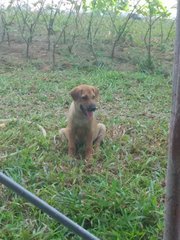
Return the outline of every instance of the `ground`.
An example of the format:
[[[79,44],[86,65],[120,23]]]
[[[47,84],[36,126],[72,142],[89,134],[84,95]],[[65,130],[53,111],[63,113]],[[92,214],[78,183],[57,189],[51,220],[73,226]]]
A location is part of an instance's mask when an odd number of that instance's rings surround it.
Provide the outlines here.
[[[85,228],[101,239],[133,240],[138,239],[161,239],[163,230],[164,196],[165,177],[167,158],[167,141],[171,104],[171,83],[169,75],[143,73],[134,68],[121,70],[104,67],[79,68],[74,66],[53,71],[39,67],[34,63],[26,63],[21,60],[7,63],[8,55],[1,66],[0,87],[1,100],[0,105],[0,114],[1,118],[0,127],[0,166],[2,171]],[[53,136],[58,133],[58,129],[66,125],[66,114],[71,101],[69,92],[72,88],[81,83],[85,83],[97,86],[100,91],[100,97],[98,105],[97,119],[107,125],[107,135],[99,153],[95,155],[91,163],[87,165],[83,159],[70,159],[67,155],[67,146],[54,145]],[[5,187],[1,185],[0,213],[1,239],[78,239],[79,238],[21,198]],[[48,134],[45,139],[36,124],[42,125]],[[7,121],[2,119],[19,119],[16,121]]]

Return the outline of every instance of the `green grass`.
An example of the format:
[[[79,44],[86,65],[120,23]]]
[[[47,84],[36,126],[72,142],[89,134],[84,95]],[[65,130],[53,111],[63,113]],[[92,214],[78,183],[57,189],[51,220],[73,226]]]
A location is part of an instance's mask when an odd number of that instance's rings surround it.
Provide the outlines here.
[[[131,240],[148,239],[153,240],[162,239],[164,202],[164,185],[167,157],[167,135],[171,104],[171,83],[161,75],[150,75],[138,72],[133,73],[110,71],[103,69],[92,71],[80,71],[73,69],[44,73],[30,66],[13,70],[0,74],[0,93],[1,97],[0,114],[2,119],[13,118],[23,119],[24,121],[10,122],[0,128],[0,157],[7,153],[7,157],[0,160],[0,169],[19,183],[84,227],[101,239]],[[58,133],[58,129],[66,125],[66,115],[71,99],[68,93],[72,88],[81,83],[96,85],[100,90],[101,97],[99,101],[99,109],[96,117],[107,126],[107,135],[100,152],[93,159],[91,165],[87,167],[83,160],[70,160],[67,155],[67,146],[57,147],[53,145],[52,136]],[[1,197],[0,202],[0,217],[1,239],[5,240],[18,239],[22,240],[27,239],[49,240],[62,239],[80,239],[65,228],[0,184]],[[46,140],[36,126],[25,122],[31,121],[42,125],[48,133]],[[16,155],[10,155],[15,151]]]

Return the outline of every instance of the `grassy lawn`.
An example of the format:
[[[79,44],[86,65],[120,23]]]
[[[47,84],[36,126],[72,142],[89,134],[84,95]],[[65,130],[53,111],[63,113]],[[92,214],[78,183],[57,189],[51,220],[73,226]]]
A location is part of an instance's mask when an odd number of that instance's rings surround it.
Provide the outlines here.
[[[164,186],[167,157],[167,138],[171,104],[171,85],[170,80],[161,75],[151,75],[139,72],[119,72],[102,69],[91,71],[85,71],[72,68],[64,71],[44,72],[30,66],[0,72],[0,113],[1,119],[19,118],[20,121],[0,122],[0,164],[1,170],[18,182],[101,239],[112,240],[131,240],[148,239],[155,240],[162,239],[164,203]],[[107,126],[107,136],[100,153],[95,156],[88,168],[83,159],[70,160],[67,155],[67,146],[58,147],[53,144],[52,137],[57,134],[59,128],[66,126],[66,115],[71,99],[68,93],[72,88],[81,83],[93,84],[98,87],[101,95],[98,106],[97,118]],[[7,240],[16,239],[23,240],[34,239],[32,240],[80,239],[65,228],[0,184],[0,227],[1,231],[0,239]],[[36,125],[28,123],[27,121],[40,124],[47,130],[47,138],[43,137]]]

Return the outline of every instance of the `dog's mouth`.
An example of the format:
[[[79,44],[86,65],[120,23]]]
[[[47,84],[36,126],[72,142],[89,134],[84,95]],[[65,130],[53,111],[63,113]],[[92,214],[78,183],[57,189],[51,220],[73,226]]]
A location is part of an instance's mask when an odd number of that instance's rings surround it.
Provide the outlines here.
[[[93,104],[87,107],[82,106],[84,105],[80,105],[80,108],[83,113],[86,117],[91,118],[93,117],[93,112],[97,109],[95,105]]]

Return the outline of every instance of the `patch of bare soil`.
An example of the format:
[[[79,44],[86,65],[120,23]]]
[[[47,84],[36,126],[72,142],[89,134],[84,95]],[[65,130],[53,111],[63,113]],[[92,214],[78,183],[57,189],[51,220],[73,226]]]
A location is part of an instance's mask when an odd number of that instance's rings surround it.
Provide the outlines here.
[[[95,67],[99,68],[104,67],[121,71],[133,71],[135,68],[135,66],[124,59],[116,58],[112,61],[110,57],[110,52],[107,47],[102,57],[98,56],[98,49],[97,52],[97,58],[94,57],[88,45],[83,44],[83,46],[80,42],[73,47],[70,53],[68,44],[60,43],[57,47],[55,57],[55,63],[57,68],[61,70],[71,68],[75,66],[81,69],[92,68],[90,67]],[[0,43],[0,63],[6,70],[10,70],[11,68],[23,66],[25,64],[29,61],[33,63],[37,68],[43,71],[48,71],[52,69],[52,65],[53,59],[52,48],[49,52],[47,49],[48,44],[46,40],[42,38],[43,39],[35,39],[32,43],[30,47],[29,54],[29,60],[26,56],[26,44],[23,40],[13,37],[9,44],[5,41]],[[120,55],[117,48],[116,56]],[[99,55],[102,55],[101,52]]]
[[[131,48],[127,47],[122,48],[120,46],[116,48],[115,56],[112,61],[111,54],[111,44],[97,43],[95,48],[96,58],[93,54],[89,46],[82,42],[78,42],[78,43],[74,45],[70,52],[69,48],[69,44],[61,43],[57,46],[56,50],[55,59],[55,68],[61,70],[76,67],[80,69],[85,70],[97,68],[101,68],[105,67],[107,69],[119,71],[128,71],[132,72],[138,69],[138,61],[134,62],[132,59]],[[21,67],[27,63],[27,62],[31,62],[36,68],[45,72],[52,70],[53,66],[53,60],[52,47],[49,52],[47,49],[48,45],[47,41],[42,36],[42,39],[34,39],[30,47],[29,54],[29,58],[26,57],[26,44],[23,40],[13,37],[9,44],[6,42],[1,42],[0,45],[0,71],[9,70],[17,67]],[[164,62],[165,69],[171,69],[172,65],[172,60],[173,58],[172,53],[165,53],[159,54],[157,53],[159,60]],[[142,58],[139,55],[138,59]]]

